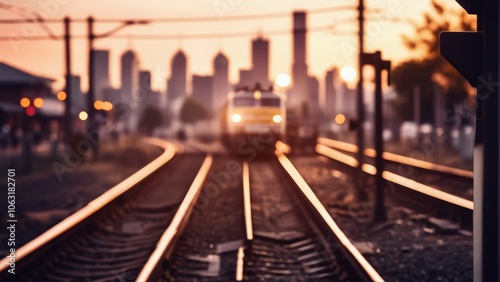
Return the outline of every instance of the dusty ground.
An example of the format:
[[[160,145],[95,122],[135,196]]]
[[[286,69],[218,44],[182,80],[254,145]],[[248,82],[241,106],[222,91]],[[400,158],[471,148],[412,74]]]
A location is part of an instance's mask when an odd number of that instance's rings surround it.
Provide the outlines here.
[[[107,143],[102,145],[98,159],[94,161],[88,160],[62,174],[60,179],[52,167],[46,167],[28,175],[21,175],[16,178],[16,216],[18,221],[16,225],[16,248],[20,247],[83,206],[126,178],[157,157],[162,151],[157,147],[139,142],[123,141],[119,142]],[[3,228],[0,234],[0,256],[6,255],[7,247],[7,230]],[[5,200],[0,203],[2,226],[7,219],[7,205]],[[6,200],[7,194],[1,197]]]

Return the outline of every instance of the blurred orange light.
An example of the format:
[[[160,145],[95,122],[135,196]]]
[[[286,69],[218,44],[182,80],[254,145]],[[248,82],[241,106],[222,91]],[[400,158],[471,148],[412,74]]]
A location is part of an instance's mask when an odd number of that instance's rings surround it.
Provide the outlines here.
[[[33,102],[33,105],[37,108],[41,108],[43,106],[44,102],[42,98],[35,98]]]
[[[346,120],[346,117],[342,114],[337,114],[335,118],[335,122],[340,125],[344,124]]]
[[[27,98],[23,98],[20,100],[20,104],[23,108],[27,108],[30,104],[30,100]]]
[[[61,91],[57,93],[57,96],[58,100],[62,101],[66,100],[67,96],[66,92],[62,91]]]
[[[103,102],[100,100],[96,100],[94,103],[94,108],[98,110],[102,110],[103,108]]]
[[[113,108],[113,106],[111,102],[107,101],[105,101],[104,103],[103,101],[102,108],[103,110],[107,111],[111,111]]]

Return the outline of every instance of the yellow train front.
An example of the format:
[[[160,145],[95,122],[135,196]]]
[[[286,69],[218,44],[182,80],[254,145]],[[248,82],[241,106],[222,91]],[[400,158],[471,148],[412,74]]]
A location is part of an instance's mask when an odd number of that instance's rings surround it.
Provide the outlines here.
[[[255,155],[261,152],[267,152],[274,149],[276,141],[283,139],[285,135],[286,123],[286,98],[284,94],[268,89],[263,89],[257,87],[254,89],[243,88],[230,93],[227,98],[222,110],[221,116],[222,142],[231,152],[241,155]]]

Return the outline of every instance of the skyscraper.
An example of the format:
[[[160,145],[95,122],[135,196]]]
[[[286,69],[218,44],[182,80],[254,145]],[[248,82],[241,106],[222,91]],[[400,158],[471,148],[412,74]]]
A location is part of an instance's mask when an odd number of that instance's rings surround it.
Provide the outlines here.
[[[292,108],[300,105],[308,99],[307,95],[308,91],[308,73],[306,59],[306,12],[293,12],[293,50],[292,81],[293,87],[288,102]]]
[[[168,81],[167,90],[167,104],[171,103],[178,98],[186,96],[187,67],[187,60],[185,54],[180,49],[174,56],[171,63],[171,75]]]
[[[160,103],[159,99],[160,97],[158,93],[156,93],[152,90],[151,83],[151,73],[148,71],[143,70],[139,72],[139,99],[140,105],[142,109],[146,107],[147,106],[154,106],[160,108],[161,108],[159,104]]]
[[[128,116],[127,127],[130,131],[134,132],[137,128],[138,118],[137,106],[138,102],[139,76],[139,62],[134,52],[130,50],[124,53],[121,58],[121,89],[122,101],[126,102],[129,106],[131,112]]]
[[[94,50],[94,82],[94,100],[104,100],[104,93],[106,89],[110,87],[109,78],[109,50]]]
[[[320,119],[319,98],[319,83],[318,79],[312,76],[309,76],[307,82],[307,88],[308,92],[306,94],[307,99],[306,102],[309,107],[309,113],[310,113],[308,117],[304,117],[306,118],[313,121],[319,121]]]
[[[253,83],[259,83],[264,86],[267,86],[269,83],[269,41],[262,38],[262,36],[260,36],[252,41],[252,77]]]
[[[229,91],[229,76],[228,78],[229,63],[227,57],[223,54],[220,51],[216,56],[213,61],[213,80],[212,85],[213,101],[212,108],[216,109],[220,107]]]
[[[81,81],[80,76],[71,75],[71,81],[70,79],[71,87],[71,114],[75,116],[77,116],[79,112],[85,110],[87,102],[84,98],[85,98],[81,90]]]
[[[338,69],[334,68],[326,72],[325,81],[325,103],[324,103],[322,111],[326,117],[332,118],[336,113],[337,106],[336,101],[336,96],[334,84],[334,78],[337,77],[337,70]]]
[[[253,77],[252,75],[253,71],[252,70],[248,70],[240,69],[239,72],[239,82],[237,85],[237,87],[243,87],[247,86],[249,87],[254,85]]]

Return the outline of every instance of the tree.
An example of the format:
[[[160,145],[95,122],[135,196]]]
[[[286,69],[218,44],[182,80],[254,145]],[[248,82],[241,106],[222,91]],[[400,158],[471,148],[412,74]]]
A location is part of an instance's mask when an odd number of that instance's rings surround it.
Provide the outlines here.
[[[149,106],[144,109],[144,110],[140,119],[139,126],[145,130],[146,134],[150,135],[153,133],[154,129],[162,125],[163,120],[163,116],[161,111],[158,107],[154,106]]]
[[[196,100],[188,96],[185,100],[181,108],[179,119],[184,123],[191,124],[203,120],[211,118],[211,114],[209,110],[204,105],[200,103]]]
[[[447,98],[447,108],[453,110],[453,105],[460,103],[467,97],[470,87],[466,81],[439,53],[439,35],[440,31],[459,30],[470,31],[475,30],[475,21],[462,10],[458,11],[445,7],[436,0],[432,0],[432,10],[423,14],[424,19],[423,23],[411,23],[415,29],[415,35],[411,36],[402,35],[402,39],[407,48],[415,52],[417,56],[411,60],[405,62],[396,67],[392,73],[396,91],[399,95],[396,104],[399,113],[402,118],[407,120],[411,119],[413,96],[413,90],[416,85],[420,88],[421,98],[421,115],[423,123],[432,121],[433,116],[433,112],[427,109],[432,109],[434,90],[434,83],[438,83],[443,93]]]

